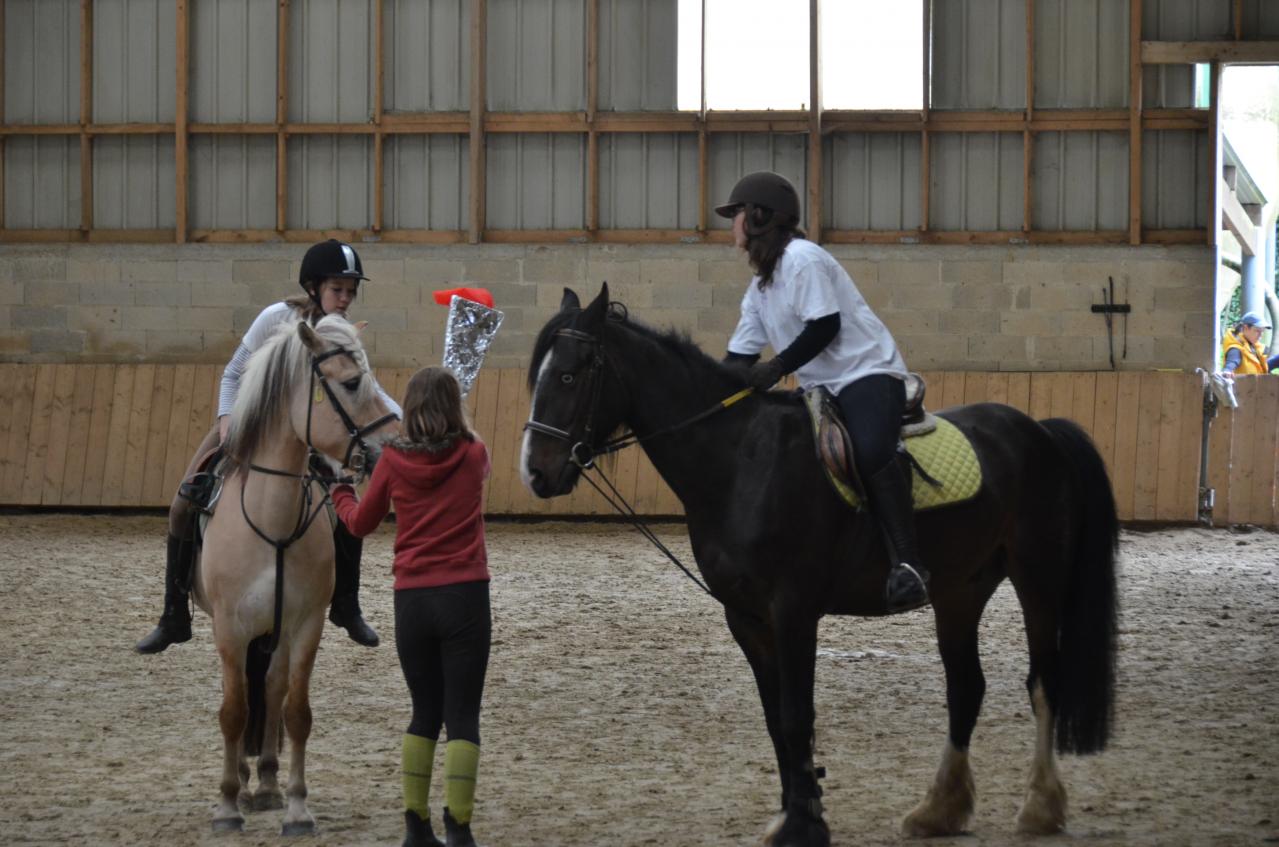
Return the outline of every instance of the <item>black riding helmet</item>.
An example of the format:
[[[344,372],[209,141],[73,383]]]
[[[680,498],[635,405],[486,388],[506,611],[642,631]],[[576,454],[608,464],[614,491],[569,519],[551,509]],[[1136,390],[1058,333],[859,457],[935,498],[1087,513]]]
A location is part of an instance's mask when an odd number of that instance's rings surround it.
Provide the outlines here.
[[[800,214],[799,198],[796,189],[786,178],[774,172],[760,171],[743,176],[734,186],[727,202],[715,208],[716,213],[725,218],[733,218],[741,206],[748,203],[758,207],[763,207],[778,213],[789,215],[798,221]]]
[[[318,287],[320,283],[329,278],[343,278],[359,280],[368,280],[363,274],[361,261],[358,254],[350,245],[335,239],[330,239],[313,245],[306,253],[302,261],[299,276],[299,284],[308,294],[316,305],[320,307]]]

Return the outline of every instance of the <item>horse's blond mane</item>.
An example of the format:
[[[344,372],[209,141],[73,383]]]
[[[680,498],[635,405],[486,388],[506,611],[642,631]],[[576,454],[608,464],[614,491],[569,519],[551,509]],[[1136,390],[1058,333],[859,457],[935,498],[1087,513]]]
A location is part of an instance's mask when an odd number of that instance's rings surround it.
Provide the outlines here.
[[[232,411],[232,423],[224,448],[228,456],[237,466],[244,467],[282,416],[287,415],[291,397],[309,382],[310,352],[298,334],[299,318],[282,323],[263,346],[253,353],[242,376]],[[314,327],[315,333],[330,344],[341,346],[350,352],[361,371],[368,374],[369,366],[355,327],[340,315],[328,315]],[[354,404],[361,405],[368,402],[373,391],[373,380],[362,380]]]

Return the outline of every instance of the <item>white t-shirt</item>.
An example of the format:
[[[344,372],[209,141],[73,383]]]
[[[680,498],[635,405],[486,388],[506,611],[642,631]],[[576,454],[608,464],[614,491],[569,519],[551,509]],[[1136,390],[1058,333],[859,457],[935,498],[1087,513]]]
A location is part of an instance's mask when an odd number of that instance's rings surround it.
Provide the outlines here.
[[[224,370],[220,384],[218,417],[230,414],[237,394],[241,377],[251,355],[267,341],[280,325],[288,321],[298,319],[299,315],[288,303],[283,301],[268,306],[259,314],[243,337],[232,358]],[[377,392],[389,410],[402,419],[402,409],[374,379]]]
[[[888,329],[871,310],[846,271],[827,251],[810,241],[798,238],[790,241],[774,270],[771,284],[761,292],[754,276],[743,298],[739,323],[728,343],[729,352],[756,356],[769,344],[776,353],[786,349],[803,331],[806,322],[837,312],[841,315],[839,333],[827,347],[795,373],[804,390],[823,385],[835,394],[859,378],[884,373],[904,380],[909,372]]]

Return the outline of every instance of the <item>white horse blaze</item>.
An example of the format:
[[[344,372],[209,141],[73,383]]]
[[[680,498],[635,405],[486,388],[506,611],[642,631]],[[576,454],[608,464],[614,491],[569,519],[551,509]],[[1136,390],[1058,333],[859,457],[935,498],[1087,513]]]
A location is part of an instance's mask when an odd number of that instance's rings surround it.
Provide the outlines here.
[[[531,491],[531,477],[529,469],[529,461],[531,449],[530,439],[531,431],[526,429],[523,436],[519,469],[521,479],[526,488]],[[536,406],[537,394],[545,376],[549,371],[553,353],[549,350],[540,368],[534,384],[532,396],[530,400],[530,408],[529,421],[533,422],[533,411]]]

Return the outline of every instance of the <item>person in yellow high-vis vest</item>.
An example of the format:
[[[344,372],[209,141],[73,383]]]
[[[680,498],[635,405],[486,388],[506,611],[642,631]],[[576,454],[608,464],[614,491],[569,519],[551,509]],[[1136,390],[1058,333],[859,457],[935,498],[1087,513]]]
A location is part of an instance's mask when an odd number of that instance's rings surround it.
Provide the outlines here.
[[[1247,312],[1233,330],[1227,333],[1223,343],[1224,353],[1223,372],[1235,375],[1266,374],[1279,365],[1279,353],[1267,358],[1260,342],[1261,334],[1271,327],[1259,312]]]

